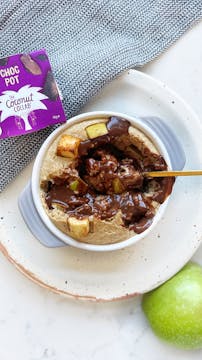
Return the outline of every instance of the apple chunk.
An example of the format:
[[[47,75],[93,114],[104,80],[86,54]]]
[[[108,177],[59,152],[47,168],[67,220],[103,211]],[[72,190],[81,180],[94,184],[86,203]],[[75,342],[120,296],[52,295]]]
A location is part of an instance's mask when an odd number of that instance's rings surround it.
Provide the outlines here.
[[[84,237],[88,235],[90,229],[89,224],[89,219],[87,218],[82,219],[78,219],[74,217],[69,217],[67,221],[68,221],[69,230],[71,235],[74,237],[79,238]]]
[[[65,134],[61,136],[57,146],[57,155],[63,157],[75,159],[78,155],[78,150],[81,139],[73,136],[71,135]]]
[[[107,128],[105,123],[97,123],[92,125],[91,125],[87,127],[85,128],[87,129],[85,129],[89,139],[91,139],[101,136],[106,135],[108,132]]]
[[[70,183],[69,187],[71,190],[80,194],[84,194],[86,193],[88,188],[88,184],[84,182],[81,178],[79,178]]]
[[[118,179],[120,178],[115,178],[113,181],[113,189],[115,194],[119,194],[123,192],[124,190],[124,188],[120,180]]]

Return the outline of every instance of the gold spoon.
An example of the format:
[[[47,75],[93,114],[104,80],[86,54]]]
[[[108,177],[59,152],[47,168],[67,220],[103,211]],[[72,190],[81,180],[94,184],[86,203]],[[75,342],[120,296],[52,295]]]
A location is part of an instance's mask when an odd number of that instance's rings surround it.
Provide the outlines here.
[[[146,172],[145,171],[144,176],[149,177],[167,177],[184,176],[193,176],[202,175],[202,170],[184,170],[182,171],[156,171]]]

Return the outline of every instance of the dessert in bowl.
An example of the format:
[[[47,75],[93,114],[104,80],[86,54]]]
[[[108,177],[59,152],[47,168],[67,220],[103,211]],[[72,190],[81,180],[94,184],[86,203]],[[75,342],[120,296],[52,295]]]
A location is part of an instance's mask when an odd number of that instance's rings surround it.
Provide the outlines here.
[[[76,116],[51,134],[40,149],[34,165],[32,177],[32,190],[34,202],[39,214],[46,225],[58,238],[70,245],[90,250],[112,250],[121,248],[132,244],[146,236],[153,228],[162,216],[166,207],[174,182],[174,178],[149,178],[144,176],[145,172],[151,171],[166,170],[171,168],[169,156],[163,144],[156,134],[140,120],[123,114],[108,112],[93,112]]]

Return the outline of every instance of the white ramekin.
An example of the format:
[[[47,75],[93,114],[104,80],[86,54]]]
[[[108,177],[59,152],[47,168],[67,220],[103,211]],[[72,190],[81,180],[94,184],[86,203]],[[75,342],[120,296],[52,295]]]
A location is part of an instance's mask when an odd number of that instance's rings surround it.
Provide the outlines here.
[[[64,130],[68,129],[71,125],[88,119],[105,118],[112,116],[122,117],[130,122],[135,127],[139,129],[148,136],[164,158],[168,166],[168,169],[171,169],[171,163],[169,155],[164,145],[156,133],[152,130],[138,118],[132,117],[122,113],[103,111],[95,112],[83,113],[72,118],[55,130],[44,142],[39,151],[34,164],[32,173],[31,184],[33,199],[37,211],[47,228],[58,238],[67,244],[78,248],[93,251],[108,251],[117,250],[131,245],[147,236],[154,228],[162,217],[167,206],[169,198],[169,195],[163,204],[161,204],[156,214],[150,227],[143,232],[135,235],[128,239],[117,243],[101,245],[96,245],[83,243],[72,238],[68,235],[64,233],[55,226],[50,219],[44,209],[40,197],[40,171],[45,154],[51,144]]]

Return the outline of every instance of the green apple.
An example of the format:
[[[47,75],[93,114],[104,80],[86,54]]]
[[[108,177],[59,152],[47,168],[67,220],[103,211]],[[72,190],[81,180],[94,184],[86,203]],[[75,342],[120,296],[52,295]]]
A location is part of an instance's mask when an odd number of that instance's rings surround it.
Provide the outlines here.
[[[190,262],[180,271],[168,281],[156,289],[144,295],[142,301],[142,308],[150,324],[156,335],[165,340],[179,347],[186,349],[196,349],[202,347],[202,267],[194,263]]]

